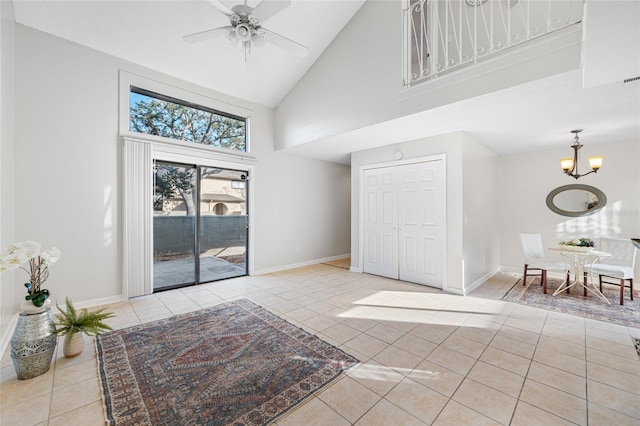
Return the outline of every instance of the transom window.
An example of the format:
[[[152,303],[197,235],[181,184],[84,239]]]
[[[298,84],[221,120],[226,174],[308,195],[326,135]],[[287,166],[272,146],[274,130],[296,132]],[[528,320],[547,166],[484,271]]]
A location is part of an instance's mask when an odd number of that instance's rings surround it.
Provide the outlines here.
[[[247,152],[247,118],[233,115],[133,86],[130,86],[129,101],[129,130],[133,132],[169,138],[199,144],[208,145],[212,147]]]

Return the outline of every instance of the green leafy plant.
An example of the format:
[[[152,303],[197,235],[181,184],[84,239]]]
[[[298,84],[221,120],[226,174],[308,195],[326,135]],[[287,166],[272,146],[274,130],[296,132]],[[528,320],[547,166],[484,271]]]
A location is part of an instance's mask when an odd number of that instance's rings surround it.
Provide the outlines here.
[[[105,330],[112,330],[112,328],[103,321],[116,315],[110,312],[104,312],[107,308],[101,308],[91,312],[87,309],[76,310],[72,302],[67,296],[66,301],[66,311],[56,305],[60,313],[55,315],[55,319],[52,325],[52,333],[61,336],[65,336],[68,340],[76,333],[81,332],[85,334],[94,336]]]
[[[594,247],[595,245],[594,241],[589,238],[581,238],[577,239],[569,240],[559,242],[560,245],[572,246],[585,247]]]

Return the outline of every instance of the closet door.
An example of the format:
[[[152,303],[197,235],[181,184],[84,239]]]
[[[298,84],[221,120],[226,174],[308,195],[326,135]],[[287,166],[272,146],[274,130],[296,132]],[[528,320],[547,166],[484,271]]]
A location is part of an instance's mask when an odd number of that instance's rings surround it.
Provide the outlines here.
[[[398,210],[399,270],[399,279],[406,281],[442,288],[443,284],[443,263],[445,246],[444,241],[445,217],[444,172],[443,161],[431,161],[397,167],[399,199]]]
[[[364,238],[363,268],[364,272],[396,279],[398,278],[398,243],[397,220],[397,178],[395,168],[381,168],[364,170],[364,222],[363,226]]]
[[[364,217],[363,230],[364,243],[363,252],[363,272],[435,287],[443,289],[444,275],[446,213],[445,172],[443,159],[397,166],[365,170],[363,174]]]

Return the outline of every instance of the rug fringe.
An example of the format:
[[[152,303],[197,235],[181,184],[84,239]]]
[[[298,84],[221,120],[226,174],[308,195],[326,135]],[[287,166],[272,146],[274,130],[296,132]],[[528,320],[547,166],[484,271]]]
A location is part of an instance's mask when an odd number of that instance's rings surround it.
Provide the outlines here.
[[[112,425],[112,424],[109,420],[107,413],[106,395],[105,394],[103,384],[100,387],[101,398],[103,411],[103,415],[105,420],[105,424]],[[94,338],[94,346],[96,353],[96,360],[98,372],[102,371],[101,370],[102,364],[98,355],[99,346],[98,345],[98,337],[97,335],[95,340]],[[102,381],[102,377],[101,374],[98,374],[99,381]]]

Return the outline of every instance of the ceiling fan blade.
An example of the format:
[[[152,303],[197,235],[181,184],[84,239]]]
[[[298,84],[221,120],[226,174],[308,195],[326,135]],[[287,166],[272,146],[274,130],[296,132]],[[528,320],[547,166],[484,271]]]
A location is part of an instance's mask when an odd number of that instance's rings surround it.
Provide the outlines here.
[[[297,56],[303,58],[307,56],[308,52],[308,48],[298,43],[283,36],[273,32],[264,28],[260,28],[265,34],[265,40],[274,44],[282,49],[292,53]]]
[[[235,13],[229,8],[221,2],[218,0],[208,0],[208,2],[224,15],[228,17],[235,15]]]
[[[228,30],[233,30],[233,26],[227,26],[208,30],[188,35],[183,37],[183,41],[190,43],[196,43],[215,38],[224,35],[230,31]]]
[[[287,7],[290,6],[291,2],[290,0],[264,0],[256,6],[251,13],[258,21],[263,22],[269,18],[275,15]]]

